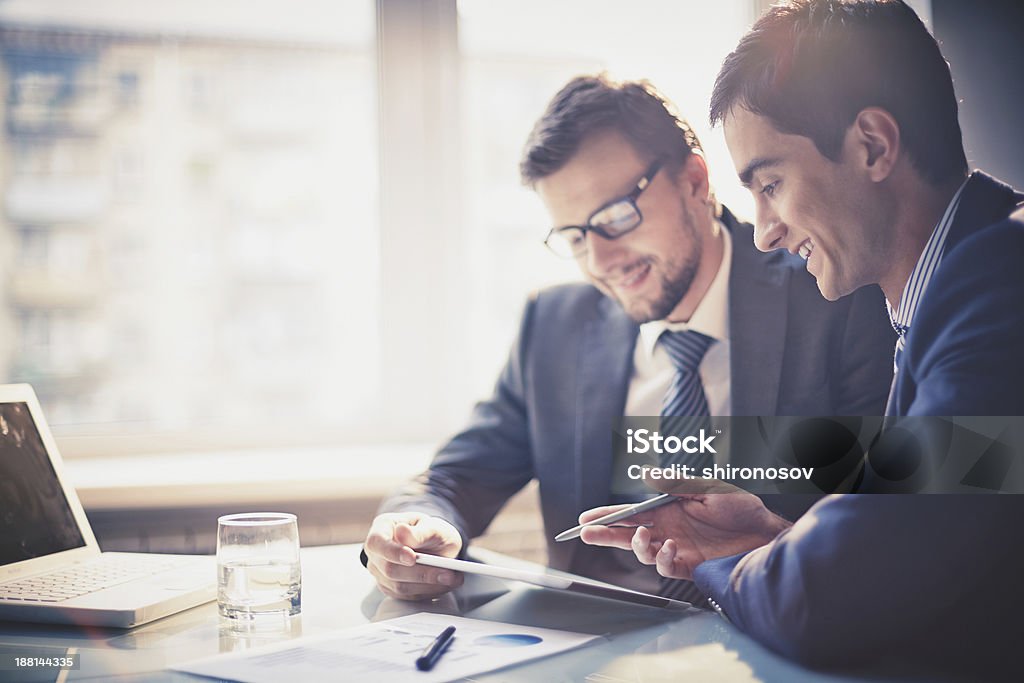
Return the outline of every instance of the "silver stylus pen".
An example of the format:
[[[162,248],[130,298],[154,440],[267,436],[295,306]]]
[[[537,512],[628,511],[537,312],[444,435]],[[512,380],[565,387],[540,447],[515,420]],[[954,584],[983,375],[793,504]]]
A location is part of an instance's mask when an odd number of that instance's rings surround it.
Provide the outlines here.
[[[609,514],[559,533],[555,538],[556,542],[571,540],[579,537],[583,528],[596,525],[606,525],[626,519],[638,513],[651,510],[676,500],[674,495],[666,493],[628,507],[620,511]]]

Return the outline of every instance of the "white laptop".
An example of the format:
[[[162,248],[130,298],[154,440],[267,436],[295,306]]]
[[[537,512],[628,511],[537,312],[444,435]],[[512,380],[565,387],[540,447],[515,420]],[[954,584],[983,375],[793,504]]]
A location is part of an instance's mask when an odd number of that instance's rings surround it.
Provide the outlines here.
[[[216,596],[216,570],[214,557],[101,552],[73,487],[67,482],[57,447],[43,417],[37,398],[29,385],[0,385],[0,621],[25,621],[107,626],[128,628],[213,600]]]

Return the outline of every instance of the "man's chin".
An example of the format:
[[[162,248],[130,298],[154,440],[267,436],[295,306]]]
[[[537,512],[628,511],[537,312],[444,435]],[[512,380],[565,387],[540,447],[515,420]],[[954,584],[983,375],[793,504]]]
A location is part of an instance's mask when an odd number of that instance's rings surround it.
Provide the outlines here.
[[[592,281],[599,290],[618,304],[632,321],[638,324],[642,324],[656,320],[661,320],[667,316],[673,307],[660,300],[652,302],[648,299],[621,296],[619,292],[598,281]]]
[[[833,302],[852,292],[852,289],[840,287],[838,283],[832,282],[824,278],[817,278],[816,280],[820,294],[828,301]]]
[[[668,315],[668,310],[662,312],[659,308],[663,308],[649,302],[631,302],[627,304],[620,298],[616,299],[622,307],[627,316],[634,322],[638,324],[642,324],[656,320],[660,320],[664,318]]]

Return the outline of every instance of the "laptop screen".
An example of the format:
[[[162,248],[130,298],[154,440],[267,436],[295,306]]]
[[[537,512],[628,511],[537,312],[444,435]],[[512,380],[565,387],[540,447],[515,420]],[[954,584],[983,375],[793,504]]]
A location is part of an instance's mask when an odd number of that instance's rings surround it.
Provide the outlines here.
[[[0,566],[31,559],[84,546],[86,542],[81,533],[26,402],[11,403],[0,403]]]

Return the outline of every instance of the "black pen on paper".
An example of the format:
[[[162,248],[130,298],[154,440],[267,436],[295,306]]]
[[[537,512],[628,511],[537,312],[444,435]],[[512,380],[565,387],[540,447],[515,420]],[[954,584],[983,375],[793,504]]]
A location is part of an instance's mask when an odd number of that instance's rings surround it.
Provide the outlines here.
[[[437,636],[416,661],[416,667],[421,671],[430,671],[451,644],[454,639],[455,626],[448,626]]]

